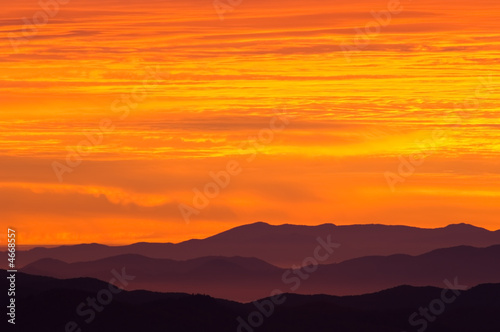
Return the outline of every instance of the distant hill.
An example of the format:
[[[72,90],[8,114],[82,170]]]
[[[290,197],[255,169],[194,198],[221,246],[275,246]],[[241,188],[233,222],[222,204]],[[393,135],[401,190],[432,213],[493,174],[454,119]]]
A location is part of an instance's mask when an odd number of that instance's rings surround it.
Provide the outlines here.
[[[256,317],[257,309],[253,303],[245,304],[217,299],[207,296],[176,293],[155,293],[144,291],[125,291],[113,296],[110,302],[102,307],[101,312],[96,312],[95,318],[88,323],[84,319],[89,317],[77,315],[76,309],[89,298],[93,298],[109,286],[104,282],[88,278],[61,280],[18,273],[17,281],[20,286],[16,295],[17,307],[16,330],[44,332],[65,331],[66,324],[72,322],[84,331],[101,332],[117,331],[126,332],[146,331],[153,332],[167,331],[176,332],[274,332],[278,331],[301,332],[367,332],[386,332],[417,331],[416,327],[409,324],[409,316],[441,298],[442,289],[431,287],[418,287],[402,286],[367,295],[342,297],[322,295],[310,295],[282,294],[283,304],[274,305],[271,315],[262,319],[262,325],[258,328],[239,328],[238,316],[247,322],[249,315]],[[462,292],[452,303],[447,304],[443,313],[433,318],[433,322],[428,323],[427,332],[499,332],[500,322],[497,317],[500,310],[500,284],[484,284]],[[6,270],[0,270],[0,278],[6,282]],[[269,303],[270,299],[261,299],[259,304]]]
[[[307,267],[299,270],[304,277],[287,269],[279,268],[254,258],[232,257],[206,257],[183,261],[177,261],[166,259],[155,259],[137,255],[121,255],[91,262],[69,263],[51,259],[44,259],[33,263],[22,269],[27,273],[62,278],[91,277],[108,281],[111,268],[120,269],[124,266],[130,274],[137,276],[131,288],[167,292],[205,293],[212,296],[241,301],[249,301],[268,296],[273,289],[308,294],[352,295],[373,292],[400,285],[427,286],[444,287],[443,280],[457,277],[460,283],[470,287],[484,283],[500,283],[500,244],[485,248],[462,246],[436,250],[419,256],[401,255],[362,257],[338,263],[322,265],[315,272],[308,272]]]
[[[153,258],[162,258],[183,260],[207,256],[231,256],[254,257],[277,266],[290,267],[294,264],[301,264],[305,257],[311,256],[316,246],[318,237],[325,239],[330,235],[333,242],[338,242],[342,246],[324,263],[333,263],[364,256],[401,254],[418,255],[436,249],[463,245],[482,247],[500,244],[500,231],[489,231],[485,229],[465,224],[450,225],[444,228],[428,229],[404,226],[361,225],[337,226],[330,223],[317,226],[282,225],[274,226],[261,222],[241,226],[202,240],[191,240],[177,244],[167,243],[140,243],[124,246],[108,246],[97,244],[86,244],[48,248],[36,248],[26,251],[18,251],[17,264],[21,267],[43,258],[51,258],[70,263],[74,262],[91,261],[124,254],[135,254]]]

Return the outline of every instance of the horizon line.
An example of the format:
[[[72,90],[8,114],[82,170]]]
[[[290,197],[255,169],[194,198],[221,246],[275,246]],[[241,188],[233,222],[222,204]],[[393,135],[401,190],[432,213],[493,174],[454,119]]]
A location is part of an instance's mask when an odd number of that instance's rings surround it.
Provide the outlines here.
[[[52,248],[65,246],[88,245],[101,245],[111,247],[131,246],[137,244],[178,244],[193,240],[202,240],[210,238],[226,232],[232,230],[242,227],[259,224],[264,224],[270,226],[292,226],[315,227],[330,225],[337,227],[362,226],[376,226],[399,227],[403,227],[432,230],[441,229],[451,226],[465,225],[491,232],[500,231],[500,229],[490,229],[463,222],[459,223],[453,223],[438,227],[423,227],[399,224],[390,225],[392,224],[373,223],[359,224],[361,223],[349,224],[322,223],[316,225],[294,224],[289,223],[271,224],[269,222],[257,221],[252,223],[244,224],[229,228],[225,230],[208,236],[203,238],[191,238],[178,242],[171,242],[167,241],[163,242],[156,242],[141,241],[129,243],[117,243],[83,242],[51,244],[17,244],[16,248],[23,250],[29,250],[37,248]]]

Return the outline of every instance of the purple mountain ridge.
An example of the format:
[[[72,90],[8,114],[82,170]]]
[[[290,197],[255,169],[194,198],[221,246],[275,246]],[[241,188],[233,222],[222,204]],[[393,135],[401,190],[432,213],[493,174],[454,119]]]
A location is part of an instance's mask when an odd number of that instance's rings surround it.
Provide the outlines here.
[[[98,244],[88,244],[72,245],[49,248],[38,248],[17,252],[17,264],[21,267],[44,258],[51,258],[70,263],[74,262],[91,261],[124,254],[135,254],[153,258],[184,260],[207,256],[231,256],[254,257],[280,267],[290,267],[294,265],[302,264],[303,259],[312,255],[318,243],[317,239],[321,238],[325,240],[329,237],[341,246],[324,263],[334,263],[365,256],[401,254],[418,255],[435,249],[465,245],[477,247],[485,247],[500,243],[500,231],[492,231],[466,224],[453,224],[443,228],[429,229],[405,226],[392,226],[375,224],[338,226],[331,224],[312,226],[291,225],[287,224],[275,226],[260,222],[237,227],[205,239],[195,239],[175,244],[171,243],[138,243],[122,246],[110,246]]]
[[[338,263],[307,267],[297,270],[279,268],[255,258],[233,257],[206,257],[183,261],[150,258],[137,255],[121,255],[90,262],[68,263],[52,259],[43,259],[26,266],[22,271],[30,274],[62,278],[91,277],[106,281],[110,279],[112,269],[120,270],[125,267],[127,274],[135,276],[128,289],[143,289],[152,291],[169,292],[200,293],[237,301],[249,301],[268,296],[274,290],[304,294],[354,295],[373,292],[401,285],[447,287],[449,283],[457,283],[468,288],[483,283],[500,283],[500,244],[484,248],[462,246],[435,250],[418,256],[413,256],[400,254],[387,256],[372,256],[353,259]]]

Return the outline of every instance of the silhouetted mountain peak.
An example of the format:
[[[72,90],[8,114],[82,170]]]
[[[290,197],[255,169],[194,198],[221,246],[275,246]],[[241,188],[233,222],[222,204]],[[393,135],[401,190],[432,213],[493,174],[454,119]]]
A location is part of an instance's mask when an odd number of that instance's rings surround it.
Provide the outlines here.
[[[465,223],[459,223],[455,224],[450,224],[444,227],[444,229],[450,229],[468,231],[487,231],[486,229],[469,224]]]
[[[49,258],[44,258],[39,260],[27,265],[27,266],[23,267],[23,270],[26,269],[34,274],[44,274],[43,272],[48,270],[51,271],[57,271],[65,269],[71,264],[64,262],[60,260]]]

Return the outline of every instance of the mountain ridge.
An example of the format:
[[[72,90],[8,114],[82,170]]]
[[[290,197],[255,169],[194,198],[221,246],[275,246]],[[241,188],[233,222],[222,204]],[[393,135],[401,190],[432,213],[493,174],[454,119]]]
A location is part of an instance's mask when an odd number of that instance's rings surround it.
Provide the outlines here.
[[[294,225],[290,224],[272,225],[261,222],[236,227],[203,239],[194,239],[178,243],[153,243],[143,242],[122,246],[110,246],[94,243],[90,244],[68,245],[51,248],[33,248],[27,251],[18,251],[17,264],[21,267],[40,259],[48,257],[70,262],[87,261],[124,254],[138,254],[153,258],[168,258],[178,260],[207,256],[232,256],[255,257],[277,266],[288,267],[302,263],[302,259],[312,254],[319,238],[326,239],[329,235],[333,241],[341,244],[341,248],[328,258],[328,263],[339,262],[350,259],[370,255],[386,255],[399,253],[412,255],[424,253],[434,249],[464,245],[484,247],[500,243],[500,231],[491,231],[467,224],[452,224],[445,227],[432,229],[405,226],[373,224],[345,225],[324,224],[316,226]]]
[[[174,332],[223,332],[248,331],[241,324],[260,311],[254,303],[242,303],[196,294],[150,292],[142,290],[135,291],[123,290],[114,296],[101,312],[96,313],[96,318],[87,324],[84,319],[88,317],[76,315],[75,310],[87,298],[95,298],[98,293],[110,286],[105,282],[90,278],[84,278],[61,280],[53,278],[34,276],[20,272],[16,275],[20,283],[27,286],[20,288],[16,298],[18,305],[16,309],[19,316],[31,319],[19,319],[16,323],[19,330],[44,332],[63,331],[68,322],[74,322],[82,328],[96,332],[112,331],[133,332],[143,330],[146,321],[150,332],[162,332],[167,330]],[[372,332],[389,332],[412,331],[409,319],[411,315],[442,296],[443,287],[422,287],[400,286],[374,293],[355,296],[304,295],[289,293],[280,294],[282,302],[269,308],[274,298],[267,297],[259,299],[258,303],[269,310],[258,330],[262,332],[288,331],[293,332],[327,331]],[[495,315],[500,309],[500,284],[483,284],[461,291],[453,302],[448,304],[444,313],[428,325],[427,332],[460,332],[471,331],[492,332],[500,330],[500,322]],[[0,269],[0,277],[6,281],[7,271]]]
[[[357,295],[405,284],[416,286],[442,286],[445,279],[459,277],[462,282],[470,286],[492,282],[500,282],[500,244],[484,248],[462,246],[439,249],[421,255],[413,256],[405,254],[360,257],[337,263],[323,264],[313,267],[309,266],[294,270],[277,267],[256,258],[237,257],[204,257],[181,261],[151,258],[138,255],[122,255],[89,262],[67,263],[41,260],[27,266],[22,270],[28,273],[61,278],[90,277],[106,280],[110,274],[110,266],[118,270],[125,266],[129,272],[138,277],[133,288],[164,292],[177,291],[192,293],[202,293],[217,297],[240,301],[257,299],[272,290],[285,287],[302,294]]]

